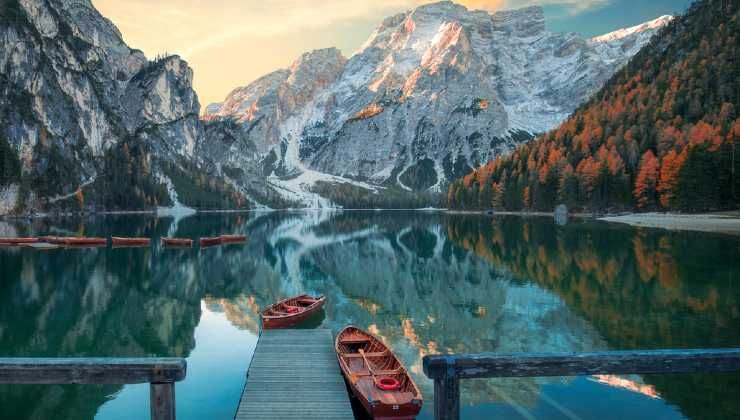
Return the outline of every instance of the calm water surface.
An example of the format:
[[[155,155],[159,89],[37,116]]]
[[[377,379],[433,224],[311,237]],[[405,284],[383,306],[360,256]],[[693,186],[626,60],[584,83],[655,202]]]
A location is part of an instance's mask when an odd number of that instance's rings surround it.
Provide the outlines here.
[[[32,225],[0,223],[2,235],[63,234],[197,237],[239,232],[250,236],[248,244],[206,249],[174,250],[160,248],[52,250],[0,249],[0,356],[180,356],[188,358],[188,378],[176,386],[178,419],[232,419],[244,383],[246,370],[257,340],[260,308],[283,297],[303,292],[327,295],[326,312],[313,323],[336,331],[350,322],[377,334],[401,357],[421,387],[426,400],[422,418],[430,419],[434,386],[421,373],[422,356],[442,352],[551,352],[596,350],[740,346],[740,236],[639,229],[601,222],[576,220],[560,227],[547,218],[496,217],[425,212],[367,212],[312,212],[215,215],[198,215],[180,220],[147,216],[104,216],[81,220],[69,219],[36,221]],[[642,376],[615,376],[463,381],[463,418],[624,419],[715,419],[740,417],[740,375],[702,375]],[[0,386],[0,419],[139,419],[149,417],[148,384],[127,386]]]

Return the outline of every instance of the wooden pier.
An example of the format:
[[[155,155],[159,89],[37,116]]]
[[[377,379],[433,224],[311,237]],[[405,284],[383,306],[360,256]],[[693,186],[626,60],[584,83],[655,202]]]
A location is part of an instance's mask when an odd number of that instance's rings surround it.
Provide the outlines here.
[[[264,330],[261,334],[247,374],[247,381],[234,419],[264,419],[291,418],[298,416],[303,419],[354,419],[346,386],[337,362],[331,331],[326,329],[303,330],[298,329]]]

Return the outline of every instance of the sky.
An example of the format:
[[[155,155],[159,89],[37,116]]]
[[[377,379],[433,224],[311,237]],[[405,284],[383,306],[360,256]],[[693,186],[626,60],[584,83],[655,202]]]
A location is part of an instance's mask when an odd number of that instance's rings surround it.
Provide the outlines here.
[[[337,47],[348,57],[359,48],[384,18],[430,1],[423,0],[125,0],[92,0],[94,5],[118,27],[129,47],[140,49],[151,59],[160,54],[177,54],[184,58],[194,70],[194,85],[203,110],[207,104],[222,101],[230,91],[274,70],[287,67],[304,52],[320,48]],[[662,15],[682,13],[692,0],[459,0],[466,8],[492,11],[538,5],[544,6],[547,28],[554,31],[570,31],[592,36],[635,25]]]

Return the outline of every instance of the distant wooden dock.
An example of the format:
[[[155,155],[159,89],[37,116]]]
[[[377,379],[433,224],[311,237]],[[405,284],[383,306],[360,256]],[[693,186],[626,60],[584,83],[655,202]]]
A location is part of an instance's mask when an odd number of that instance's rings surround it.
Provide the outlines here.
[[[322,419],[354,419],[347,389],[340,371],[334,349],[331,331],[326,329],[303,330],[295,329],[264,330],[260,337],[247,374],[247,381],[234,419],[241,420],[273,419],[280,418]]]

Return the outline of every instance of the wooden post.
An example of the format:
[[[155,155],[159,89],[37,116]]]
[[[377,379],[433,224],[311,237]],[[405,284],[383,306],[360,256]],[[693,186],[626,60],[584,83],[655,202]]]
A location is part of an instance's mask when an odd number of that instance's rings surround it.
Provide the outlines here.
[[[434,415],[434,419],[447,420],[459,420],[460,416],[460,398],[459,379],[456,374],[455,369],[455,360],[451,357],[447,357],[447,367],[441,377],[435,378],[434,387],[435,392]]]
[[[151,407],[150,414],[151,420],[176,420],[175,395],[175,386],[174,382],[165,382],[161,383],[150,383],[150,403]]]

